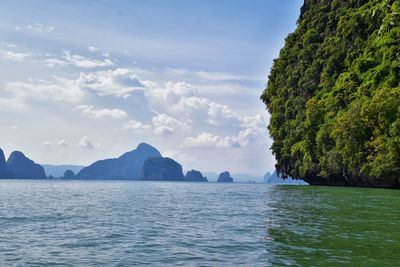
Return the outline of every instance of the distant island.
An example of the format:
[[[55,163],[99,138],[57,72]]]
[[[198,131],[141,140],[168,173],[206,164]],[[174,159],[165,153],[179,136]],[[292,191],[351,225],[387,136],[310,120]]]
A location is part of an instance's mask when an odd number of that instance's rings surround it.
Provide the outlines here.
[[[233,178],[231,177],[229,172],[227,171],[223,172],[219,175],[217,182],[220,183],[231,183],[233,182]]]
[[[0,178],[5,179],[46,179],[47,177],[43,167],[28,158],[20,151],[16,151],[12,152],[7,161],[5,161],[3,150],[0,149]]]
[[[209,182],[208,178],[199,171],[193,169],[185,173],[184,175],[182,165],[173,159],[162,156],[160,152],[154,147],[145,143],[140,143],[137,148],[118,157],[97,161],[86,167],[77,165],[53,165],[45,164],[41,165],[28,158],[21,151],[13,151],[7,161],[6,160],[3,152],[0,148],[0,179],[52,179],[75,180],[132,180],[155,181],[173,181],[196,182]],[[257,179],[257,183],[273,184],[305,184],[304,182],[290,178],[284,179],[274,171],[272,175],[268,172],[263,179],[246,174],[236,174],[243,179],[237,181],[240,183],[256,183],[254,180]],[[231,175],[229,171],[225,171],[218,174],[206,172],[206,174],[212,176],[214,182],[221,183],[234,183],[236,175]]]
[[[89,166],[84,168],[76,175],[76,179],[84,179],[103,180],[101,179],[114,180],[116,179],[121,180],[140,180],[143,165],[146,159],[150,157],[161,157],[161,153],[157,149],[150,145],[145,143],[140,143],[135,150],[126,153],[117,158],[101,160],[95,162]]]
[[[312,185],[362,186],[400,188],[400,49],[399,1],[326,1],[304,0],[296,30],[286,38],[285,46],[280,52],[279,58],[275,60],[269,76],[267,87],[261,97],[270,112],[269,132],[273,139],[272,150],[277,160],[277,170],[284,178],[289,177],[303,180]]]
[[[208,179],[199,170],[190,170],[184,176],[182,165],[170,158],[162,157],[161,153],[154,147],[145,143],[140,143],[137,148],[120,156],[121,157],[101,160],[97,161],[86,167],[82,166],[68,165],[54,165],[44,164],[43,166],[26,157],[21,151],[13,151],[6,162],[3,150],[0,149],[0,179],[53,179],[76,180],[133,180],[156,181],[175,181],[198,182],[208,182]],[[228,172],[222,172],[218,182],[233,182],[233,179]]]

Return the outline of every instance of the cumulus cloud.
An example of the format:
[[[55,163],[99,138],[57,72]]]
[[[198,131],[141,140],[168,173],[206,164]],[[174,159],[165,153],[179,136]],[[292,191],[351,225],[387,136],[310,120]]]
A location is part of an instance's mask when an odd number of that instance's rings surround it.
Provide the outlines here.
[[[96,108],[92,105],[80,105],[76,108],[80,110],[81,110],[82,114],[92,118],[105,118],[120,119],[124,119],[128,117],[128,115],[124,110],[118,109],[98,108]]]
[[[53,101],[58,102],[68,102],[75,103],[80,101],[85,98],[85,94],[79,87],[75,81],[62,78],[58,77],[52,77],[55,79],[51,82],[46,80],[36,79],[30,79],[26,82],[19,81],[17,82],[10,82],[6,84],[4,90],[11,95],[16,99],[28,99],[26,98],[34,99],[38,101],[44,101],[49,102]]]
[[[80,147],[88,149],[94,149],[94,146],[92,142],[91,142],[87,136],[83,136],[80,140],[77,145]]]
[[[85,73],[81,73],[77,79],[65,79],[54,75],[51,80],[35,79],[28,79],[28,81],[7,82],[2,93],[7,93],[7,98],[0,98],[0,102],[4,102],[4,106],[12,106],[14,101],[15,104],[14,110],[18,105],[18,103],[27,99],[32,99],[43,102],[56,102],[79,103],[93,95],[93,93],[99,96],[111,96],[127,98],[134,92],[143,92],[143,85],[139,79],[135,76],[133,72],[127,69],[118,68],[114,70],[101,71]],[[120,118],[125,117],[124,111],[118,110],[107,110],[99,111],[92,108],[85,108],[87,115]]]
[[[223,137],[209,133],[204,132],[196,137],[187,137],[184,141],[182,145],[183,147],[192,148],[228,148],[241,147],[245,146],[259,133],[258,129],[248,128],[239,132],[238,135],[231,136],[227,136]]]
[[[150,104],[154,107],[159,108],[168,108],[172,105],[178,101],[183,97],[188,97],[196,95],[196,90],[194,86],[188,83],[184,82],[174,82],[170,81],[165,83],[163,86],[159,86],[157,83],[150,81],[143,81],[144,86],[145,85],[146,89],[145,93],[148,99]]]
[[[189,128],[189,124],[180,121],[166,114],[163,114],[159,113],[151,119],[154,127],[154,133],[158,135],[169,135],[174,133],[176,129],[184,130]]]
[[[191,97],[181,97],[178,102],[172,105],[170,109],[173,113],[194,118],[197,120],[204,119],[209,125],[216,126],[225,126],[223,125],[243,127],[246,128],[255,126],[260,127],[263,120],[260,115],[252,116],[243,116],[235,112],[229,108],[229,106],[220,104],[209,99],[203,97],[193,96]]]
[[[78,83],[80,87],[92,90],[101,96],[107,96],[111,95],[119,97],[129,97],[132,92],[137,91],[143,91],[143,85],[142,83],[131,70],[124,68],[118,68],[114,70],[101,71],[88,73],[81,73],[79,78]]]

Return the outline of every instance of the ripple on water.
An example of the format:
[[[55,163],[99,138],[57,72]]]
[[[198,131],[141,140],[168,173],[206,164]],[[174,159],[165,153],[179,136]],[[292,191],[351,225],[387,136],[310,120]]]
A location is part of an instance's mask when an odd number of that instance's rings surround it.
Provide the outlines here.
[[[316,266],[337,265],[390,265],[399,261],[400,241],[399,191],[365,189],[229,184],[225,185],[215,184],[100,181],[0,181],[0,266],[129,266],[137,264],[159,266],[227,266],[240,265],[251,266],[312,265]]]

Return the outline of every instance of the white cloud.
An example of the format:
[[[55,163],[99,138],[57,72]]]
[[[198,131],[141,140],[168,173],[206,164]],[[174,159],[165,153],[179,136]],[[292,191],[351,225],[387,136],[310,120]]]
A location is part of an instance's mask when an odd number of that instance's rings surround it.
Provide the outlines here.
[[[105,67],[112,66],[115,64],[109,59],[100,60],[88,58],[80,55],[72,55],[70,51],[66,51],[65,50],[63,59],[64,58],[68,64],[78,67],[84,68],[88,68]]]
[[[65,147],[69,145],[67,141],[63,139],[60,140],[56,142],[54,142],[47,140],[42,142],[41,144],[42,146],[51,147],[56,146],[61,147]]]
[[[4,90],[13,96],[13,98],[22,99],[28,99],[26,98],[34,99],[39,101],[48,102],[54,101],[59,102],[69,102],[74,103],[78,102],[82,100],[86,97],[85,93],[78,87],[76,81],[72,80],[68,80],[63,78],[57,77],[53,77],[55,81],[51,82],[46,80],[34,79],[29,79],[28,82],[10,82],[6,84]]]
[[[94,147],[93,143],[89,140],[87,136],[83,136],[80,140],[78,144],[76,144],[80,147],[82,147],[88,149],[93,149]]]
[[[91,105],[81,105],[76,108],[80,110],[81,110],[82,114],[92,118],[105,118],[120,119],[124,119],[128,117],[128,115],[124,110],[118,109],[110,109],[106,108],[98,109]]]
[[[5,59],[22,62],[23,61],[27,59],[32,56],[32,54],[28,52],[16,52],[5,50],[0,50],[0,56]]]
[[[90,58],[79,55],[73,54],[72,55],[70,51],[64,51],[64,56],[63,54],[62,59],[53,58],[47,59],[45,61],[45,65],[52,68],[57,67],[73,66],[81,68],[92,68],[107,67],[114,66],[115,64],[111,59],[107,58],[101,59],[102,60]]]
[[[192,148],[228,148],[241,147],[245,146],[259,133],[258,129],[251,128],[247,128],[239,132],[238,135],[232,136],[227,136],[223,137],[209,133],[204,132],[196,137],[187,137],[184,141],[182,145],[183,147]]]
[[[2,42],[1,44],[6,47],[8,48],[15,49],[19,47],[18,45],[12,43],[6,42]]]
[[[123,124],[123,129],[126,130],[131,130],[140,131],[147,130],[151,128],[151,125],[145,124],[143,123],[132,119],[128,121]]]
[[[198,71],[194,71],[183,68],[165,68],[164,70],[166,73],[175,77],[178,76],[184,77],[190,79],[196,79],[206,81],[264,81],[264,77],[252,76],[239,75],[230,73],[220,72]]]
[[[79,78],[78,83],[80,87],[92,90],[101,96],[107,96],[111,95],[124,98],[129,97],[132,92],[140,90],[141,92],[143,89],[143,85],[142,83],[131,70],[123,68],[118,68],[114,70],[101,71],[88,73],[81,73]]]
[[[45,60],[45,64],[46,66],[51,68],[62,67],[68,66],[68,62],[61,60],[53,58],[49,59],[47,59]]]
[[[94,53],[100,51],[100,48],[92,47],[94,46],[89,46],[88,49],[89,52]]]
[[[163,114],[159,113],[151,119],[154,127],[154,133],[158,135],[169,135],[175,132],[176,129],[185,130],[189,129],[189,125],[174,118],[166,114]]]
[[[54,143],[50,141],[46,140],[47,141],[43,141],[41,144],[42,146],[51,147],[49,146],[54,146]]]
[[[35,32],[50,32],[55,30],[55,27],[42,24],[38,23],[33,23],[35,24],[30,24],[26,26],[27,29],[32,31]]]
[[[143,81],[142,83],[146,86],[145,94],[151,106],[155,109],[160,109],[169,110],[171,106],[177,102],[183,97],[188,97],[196,95],[196,90],[194,86],[185,82],[173,82],[171,81],[167,82],[162,86],[160,86],[156,83],[152,81]]]
[[[69,144],[66,140],[62,139],[57,142],[57,146],[64,147],[68,146]]]

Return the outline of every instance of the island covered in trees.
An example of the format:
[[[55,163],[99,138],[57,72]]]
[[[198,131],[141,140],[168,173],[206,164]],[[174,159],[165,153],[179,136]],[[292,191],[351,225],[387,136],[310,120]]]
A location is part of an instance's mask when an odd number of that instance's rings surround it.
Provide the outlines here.
[[[279,56],[274,62],[266,88],[261,97],[271,115],[269,129],[273,141],[272,150],[277,160],[277,169],[281,176],[304,180],[310,184],[331,185],[389,187],[400,187],[400,0],[305,0],[295,32],[289,35]]]

